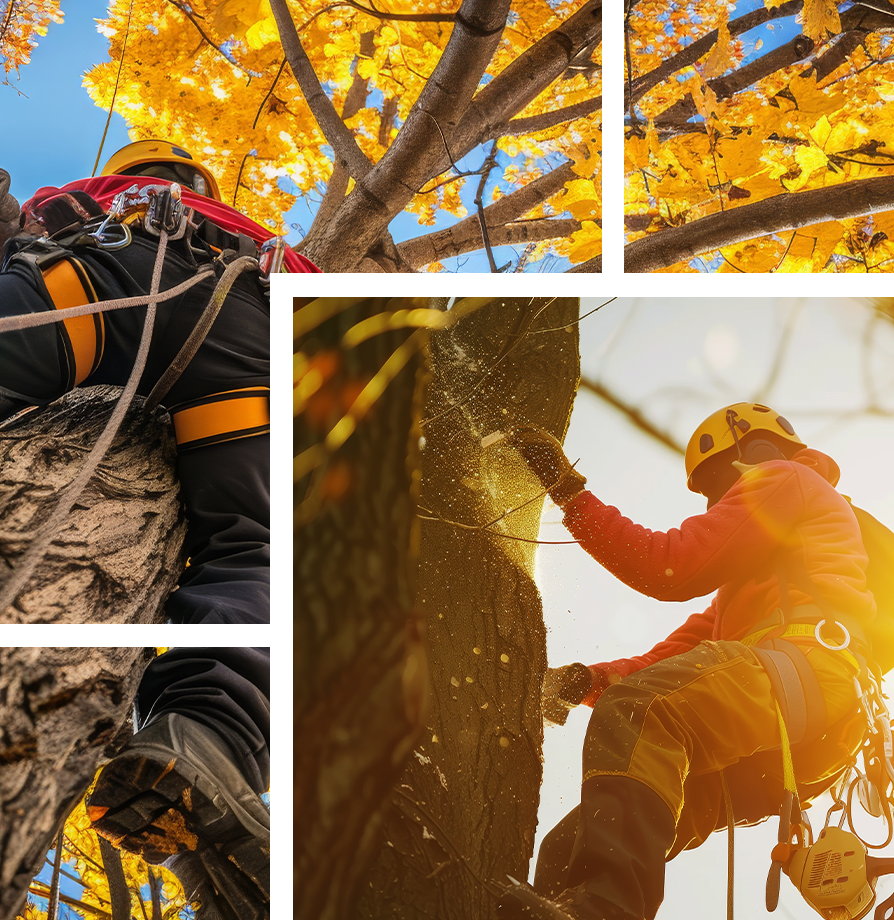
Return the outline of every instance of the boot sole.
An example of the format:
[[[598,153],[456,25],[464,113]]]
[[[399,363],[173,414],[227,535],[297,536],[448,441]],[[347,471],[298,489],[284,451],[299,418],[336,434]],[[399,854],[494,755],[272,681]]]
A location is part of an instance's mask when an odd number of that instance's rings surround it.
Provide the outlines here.
[[[116,846],[138,855],[151,864],[159,864],[176,855],[192,852],[204,863],[216,885],[227,898],[235,897],[235,906],[244,901],[243,912],[257,902],[257,890],[269,902],[270,880],[269,813],[254,793],[240,796],[227,795],[206,779],[204,770],[183,755],[161,745],[142,744],[124,751],[103,770],[95,793],[101,790],[101,798],[110,805],[88,804],[88,815],[94,828]],[[253,900],[242,892],[248,879],[256,890]],[[233,868],[238,869],[245,879],[233,874]]]

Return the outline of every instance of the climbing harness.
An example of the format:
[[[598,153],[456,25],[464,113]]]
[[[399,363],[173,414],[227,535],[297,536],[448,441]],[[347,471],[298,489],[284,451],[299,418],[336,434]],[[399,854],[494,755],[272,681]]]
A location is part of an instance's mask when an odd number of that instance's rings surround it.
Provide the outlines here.
[[[188,365],[206,337],[236,278],[246,271],[280,271],[285,247],[281,237],[267,243],[260,253],[248,236],[231,234],[205,220],[198,224],[194,210],[183,205],[179,185],[134,185],[117,195],[107,213],[87,194],[78,191],[57,196],[39,218],[48,232],[15,251],[8,261],[17,260],[31,266],[56,310],[0,319],[0,332],[57,323],[68,364],[68,391],[88,378],[101,361],[105,334],[103,312],[143,305],[147,310],[133,368],[107,424],[74,480],[64,489],[55,509],[27,548],[8,582],[0,590],[0,612],[8,608],[28,581],[111,444],[131,404],[146,365],[158,303],[174,298],[216,274],[213,264],[197,265],[195,276],[169,289],[159,290],[167,244],[207,229],[219,240],[246,249],[248,239],[254,253],[241,255],[227,246],[212,259],[226,265],[198,322],[147,398],[147,409],[158,405]],[[188,449],[269,432],[269,387],[254,387],[217,393],[170,409],[179,449]],[[130,244],[134,226],[159,239],[149,294],[99,302],[85,262],[74,255],[71,247],[87,245],[114,251]],[[266,262],[262,270],[258,255]]]
[[[64,350],[68,360],[68,390],[87,379],[101,361],[105,335],[102,312],[147,303],[142,297],[99,302],[85,264],[70,252],[73,245],[89,243],[103,249],[118,250],[132,241],[132,226],[158,237],[163,230],[169,242],[196,235],[218,255],[215,260],[230,259],[199,321],[146,400],[148,409],[158,405],[200,348],[237,277],[245,271],[258,271],[260,284],[268,296],[284,338],[291,342],[291,307],[295,289],[283,272],[285,241],[278,236],[257,247],[247,235],[231,233],[206,220],[196,221],[194,209],[184,206],[178,184],[132,186],[117,194],[106,213],[84,192],[67,193],[51,200],[51,208],[41,217],[52,239],[38,239],[11,257],[35,266],[57,313],[0,320],[0,332],[62,321]],[[290,425],[291,413],[282,410],[290,404],[291,390],[278,392],[258,386],[250,399],[240,389],[211,394],[188,404],[169,406],[179,449],[185,450],[277,430]],[[215,273],[211,265],[199,269],[191,281],[196,284]],[[171,297],[184,291],[184,286],[163,293]]]

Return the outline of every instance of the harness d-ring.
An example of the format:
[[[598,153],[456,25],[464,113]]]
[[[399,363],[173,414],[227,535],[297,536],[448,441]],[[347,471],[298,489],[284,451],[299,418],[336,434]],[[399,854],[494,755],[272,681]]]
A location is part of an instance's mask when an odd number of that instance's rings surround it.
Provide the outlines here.
[[[821,635],[821,628],[826,622],[825,617],[817,623],[814,631],[817,641],[824,647],[830,650],[837,651],[846,649],[849,645],[850,641],[850,634],[846,627],[837,621],[833,620],[833,624],[841,629],[844,635],[844,640],[842,644],[838,645],[829,644]]]

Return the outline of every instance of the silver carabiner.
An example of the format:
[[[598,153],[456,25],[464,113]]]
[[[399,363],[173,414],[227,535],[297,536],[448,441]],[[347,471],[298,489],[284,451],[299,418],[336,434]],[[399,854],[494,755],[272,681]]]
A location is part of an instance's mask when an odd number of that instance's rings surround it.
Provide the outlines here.
[[[841,629],[844,634],[844,642],[839,645],[832,645],[823,639],[821,633],[821,628],[826,622],[825,617],[817,623],[814,631],[817,641],[824,647],[830,650],[839,651],[848,648],[850,641],[850,634],[846,627],[837,621],[833,620],[833,624]]]
[[[261,268],[261,287],[272,288],[276,283],[282,268],[283,261],[286,256],[286,244],[285,237],[279,236],[273,236],[269,240],[265,240],[258,251],[258,262]]]
[[[88,234],[98,247],[105,250],[114,251],[126,248],[132,241],[132,234],[128,225],[115,222],[107,218],[95,232]],[[112,230],[116,230],[120,236],[116,239],[108,234]]]

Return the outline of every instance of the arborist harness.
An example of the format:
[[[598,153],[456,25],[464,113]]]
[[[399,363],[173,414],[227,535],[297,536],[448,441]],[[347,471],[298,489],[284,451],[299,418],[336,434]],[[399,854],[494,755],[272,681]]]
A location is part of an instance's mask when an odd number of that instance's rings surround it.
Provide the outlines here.
[[[892,742],[891,719],[883,697],[878,659],[886,660],[890,650],[882,648],[877,636],[854,618],[827,607],[805,571],[787,569],[780,559],[776,568],[783,605],[743,640],[760,660],[770,678],[776,700],[782,750],[784,791],[778,835],[767,882],[766,903],[769,912],[777,907],[781,872],[785,872],[808,903],[827,920],[860,920],[874,905],[876,881],[880,875],[894,872],[894,860],[869,857],[867,850],[885,848],[894,838],[894,746]],[[820,646],[841,655],[853,666],[855,695],[866,724],[863,741],[832,787],[833,804],[816,839],[797,795],[791,747],[818,739],[828,728],[821,686],[800,645]],[[860,836],[854,825],[852,810],[854,793],[865,811],[874,817],[884,817],[889,831],[883,844],[871,844]],[[818,603],[791,608],[786,587],[790,580]],[[865,532],[869,522],[887,534],[887,553],[894,552],[894,535],[862,509],[854,509]],[[894,894],[876,908],[875,920],[894,919]],[[886,599],[879,590],[879,621],[892,614],[882,608]],[[870,570],[881,561],[869,546]],[[837,827],[830,823],[835,812],[841,812]],[[729,829],[731,842],[733,821],[730,814]],[[863,770],[857,765],[862,754]],[[842,828],[846,818],[849,830]]]
[[[163,229],[169,242],[183,239],[189,252],[205,251],[212,258],[197,268],[196,283],[212,275],[215,264],[259,272],[261,285],[273,308],[285,341],[292,343],[292,302],[297,293],[283,268],[285,241],[277,236],[258,247],[250,237],[227,231],[183,205],[179,185],[133,185],[117,195],[107,213],[85,192],[74,191],[55,196],[39,207],[38,219],[47,235],[22,242],[5,263],[22,262],[37,270],[33,273],[58,313],[42,319],[46,322],[60,322],[68,373],[67,390],[89,378],[102,358],[105,335],[103,311],[133,305],[99,300],[88,261],[78,257],[73,250],[82,245],[115,251],[131,244],[133,227],[158,238]],[[214,393],[194,401],[169,407],[179,451],[278,430],[291,425],[292,389],[277,393],[264,386]],[[218,313],[236,275],[230,275],[224,288],[222,276],[205,312],[185,344],[147,399],[150,409],[160,402],[198,350]],[[37,325],[33,317],[9,318],[0,329]]]
[[[140,306],[148,307],[132,373],[106,426],[77,476],[65,489],[54,512],[38,532],[0,594],[0,611],[7,609],[24,586],[110,445],[134,396],[147,361],[157,304],[178,297],[200,282],[217,276],[217,266],[224,266],[205,309],[168,369],[163,373],[146,399],[146,409],[157,407],[201,346],[237,277],[245,271],[258,271],[263,286],[269,287],[269,275],[282,269],[286,241],[278,236],[258,247],[249,237],[222,229],[183,204],[179,184],[132,185],[115,197],[108,212],[83,191],[63,193],[38,206],[35,215],[45,234],[36,238],[18,237],[11,241],[4,268],[13,262],[26,266],[56,311],[0,318],[0,333],[57,322],[68,372],[67,390],[86,380],[102,359],[105,336],[104,311]],[[179,451],[269,432],[269,387],[252,387],[212,394],[185,404],[169,407]],[[113,251],[129,246],[136,229],[159,239],[149,293],[99,302],[89,261],[76,255],[84,246]],[[168,290],[158,290],[168,242],[180,240],[196,269],[194,276]]]
[[[866,585],[877,601],[878,616],[869,627],[843,612],[829,608],[804,568],[787,564],[784,547],[777,555],[776,570],[781,606],[741,641],[756,655],[771,680],[780,731],[784,789],[777,843],[773,850],[766,891],[766,910],[773,912],[778,904],[781,871],[785,871],[805,899],[826,920],[860,920],[874,905],[877,877],[894,871],[894,860],[868,857],[867,848],[882,849],[894,839],[894,750],[890,718],[881,689],[881,676],[894,665],[894,534],[864,510],[853,506],[869,560]],[[798,797],[791,747],[818,739],[828,728],[822,688],[802,649],[802,645],[823,647],[844,657],[852,667],[855,695],[866,724],[863,740],[832,788],[834,802],[816,839]],[[738,404],[721,411],[739,457],[733,464],[743,474],[764,461],[785,458],[772,440],[754,439],[742,445],[738,435],[748,433],[763,413],[773,414],[766,406]],[[851,817],[854,791],[864,809],[875,818],[884,816],[888,829],[885,842],[876,846],[859,837]],[[729,835],[727,920],[733,917],[734,814],[725,775],[721,772]],[[894,920],[894,894],[876,908],[874,920]],[[816,603],[792,606],[787,588],[791,582]],[[775,421],[788,441],[801,445],[789,423],[780,417]],[[703,434],[698,444],[702,454],[715,449],[714,438]],[[829,826],[834,812],[842,812],[837,826]],[[720,412],[702,424],[720,423]],[[863,771],[858,768],[858,756],[862,751]],[[759,430],[777,431],[764,423]],[[846,816],[849,830],[842,828]]]

